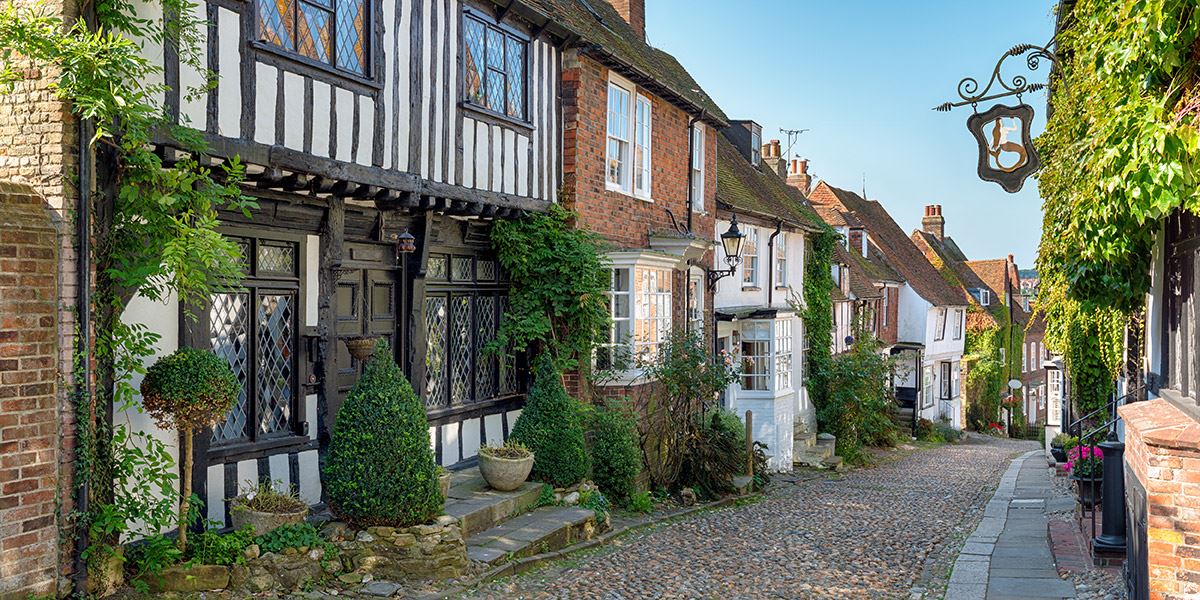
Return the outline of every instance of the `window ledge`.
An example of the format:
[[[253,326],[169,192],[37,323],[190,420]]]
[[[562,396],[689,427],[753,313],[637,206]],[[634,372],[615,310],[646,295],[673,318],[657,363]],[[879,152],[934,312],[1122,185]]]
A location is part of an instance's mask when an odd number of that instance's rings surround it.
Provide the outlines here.
[[[757,292],[762,291],[760,287],[756,286],[745,286],[745,285],[741,288],[743,292]]]
[[[531,134],[535,129],[533,124],[524,120],[493,111],[486,108],[461,99],[458,103],[459,108],[470,115],[474,119],[497,125],[515,127]]]
[[[605,182],[605,187],[606,191],[612,192],[626,197],[630,199],[648,203],[655,203],[654,199],[649,196],[639,195],[627,189],[613,184],[606,179]]]
[[[359,75],[339,69],[332,65],[309,58],[274,44],[252,39],[249,44],[259,58],[277,67],[308,75],[329,84],[348,88],[359,93],[369,93],[383,90],[383,83],[368,76]]]

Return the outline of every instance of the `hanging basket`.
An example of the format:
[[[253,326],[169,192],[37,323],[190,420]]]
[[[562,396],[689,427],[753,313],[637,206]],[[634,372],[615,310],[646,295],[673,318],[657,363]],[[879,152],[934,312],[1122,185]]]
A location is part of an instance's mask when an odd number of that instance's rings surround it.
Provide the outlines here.
[[[363,336],[342,339],[352,357],[360,361],[363,361],[373,354],[380,338],[373,336]]]

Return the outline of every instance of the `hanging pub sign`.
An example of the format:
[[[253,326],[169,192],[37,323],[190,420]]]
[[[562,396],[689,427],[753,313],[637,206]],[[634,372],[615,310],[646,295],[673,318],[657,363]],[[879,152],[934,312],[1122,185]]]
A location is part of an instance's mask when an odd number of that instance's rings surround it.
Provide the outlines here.
[[[960,80],[957,91],[962,101],[945,102],[933,110],[947,112],[957,107],[970,105],[976,112],[967,119],[967,127],[975,139],[978,149],[978,175],[982,180],[996,182],[1009,193],[1015,193],[1022,189],[1025,180],[1040,169],[1041,163],[1032,142],[1031,129],[1034,113],[1033,108],[1023,102],[1016,106],[996,105],[980,113],[978,104],[1016,95],[1019,103],[1023,94],[1044,89],[1046,84],[1028,82],[1024,75],[1019,74],[1006,79],[1002,72],[1003,63],[1011,57],[1022,57],[1030,71],[1037,71],[1042,57],[1057,65],[1057,58],[1048,47],[1022,43],[1007,51],[998,61],[991,77],[981,91],[977,79],[969,77]],[[993,87],[1001,88],[992,93]]]
[[[1022,104],[1016,107],[997,105],[982,113],[976,113],[967,119],[967,127],[976,140],[979,152],[978,163],[978,175],[982,180],[996,182],[1010,194],[1020,190],[1028,177],[1040,169],[1040,160],[1032,143],[1030,130],[1034,112],[1030,106]]]

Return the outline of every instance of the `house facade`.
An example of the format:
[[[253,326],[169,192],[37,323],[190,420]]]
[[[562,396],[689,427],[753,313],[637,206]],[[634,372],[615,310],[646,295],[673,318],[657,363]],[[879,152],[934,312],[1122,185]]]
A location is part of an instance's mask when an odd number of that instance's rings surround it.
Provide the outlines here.
[[[711,297],[705,272],[714,244],[717,144],[720,130],[727,125],[723,113],[675,59],[645,42],[644,1],[614,3],[538,0],[581,37],[564,55],[562,66],[563,138],[563,204],[577,213],[577,226],[597,233],[608,242],[612,279],[609,304],[613,323],[608,342],[597,351],[589,382],[573,376],[568,382],[571,391],[636,398],[650,389],[640,364],[656,359],[660,346],[669,340],[673,331],[688,328],[712,340]]]
[[[724,406],[742,417],[747,410],[753,412],[753,438],[767,446],[768,466],[776,470],[792,469],[794,440],[797,433],[816,433],[816,412],[806,391],[804,368],[808,346],[800,313],[803,307],[803,282],[809,237],[825,229],[800,192],[786,184],[778,156],[779,141],[761,145],[761,126],[753,121],[733,121],[718,140],[716,230],[727,231],[735,221],[745,237],[742,259],[731,275],[717,280],[713,304],[717,323],[717,347],[740,366],[739,378],[727,388]],[[719,270],[728,268],[722,257],[713,257],[711,268]]]
[[[320,467],[340,406],[363,368],[345,342],[364,335],[387,341],[426,407],[437,463],[450,467],[472,459],[482,444],[503,441],[520,413],[525,385],[524,358],[483,353],[504,315],[508,283],[488,240],[491,222],[545,209],[557,200],[561,175],[560,69],[563,41],[573,34],[532,4],[440,0],[416,4],[336,0],[328,10],[293,4],[207,2],[198,5],[209,25],[202,43],[216,86],[196,96],[188,93],[203,77],[177,61],[178,50],[144,40],[145,55],[164,65],[165,105],[179,121],[204,133],[212,163],[239,157],[247,167],[247,192],[260,206],[250,214],[221,213],[223,232],[239,244],[246,258],[242,288],[215,292],[195,321],[182,318],[179,303],[134,299],[124,318],[161,335],[155,358],[184,345],[207,349],[227,360],[244,389],[234,409],[213,431],[197,434],[194,479],[210,520],[227,523],[226,502],[248,483],[273,482],[294,487],[310,505],[322,502]],[[175,435],[157,431],[145,415],[131,411],[121,417],[175,445]],[[185,150],[164,137],[159,150],[170,158]],[[417,251],[404,251],[408,235]]]

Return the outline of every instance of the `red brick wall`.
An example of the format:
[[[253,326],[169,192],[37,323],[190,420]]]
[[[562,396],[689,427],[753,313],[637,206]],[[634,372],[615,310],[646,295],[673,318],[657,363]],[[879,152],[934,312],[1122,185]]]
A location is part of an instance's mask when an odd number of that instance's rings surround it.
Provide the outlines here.
[[[887,325],[880,328],[879,338],[886,344],[895,344],[898,340],[898,318],[899,288],[883,287],[883,293],[887,295]]]
[[[1129,468],[1145,488],[1147,496],[1147,545],[1151,598],[1155,600],[1180,600],[1200,594],[1200,423],[1163,399],[1125,405],[1118,410],[1126,424],[1126,440],[1125,461]]]
[[[56,393],[58,349],[58,270],[57,255],[58,233],[46,204],[29,186],[0,181],[0,598],[15,598],[54,590],[58,573],[58,526],[60,415]]]
[[[574,50],[564,54],[562,81],[564,131],[563,135],[564,205],[578,213],[578,227],[596,232],[612,243],[613,249],[628,250],[648,249],[651,232],[672,232],[676,229],[671,214],[679,225],[686,226],[689,212],[689,150],[688,127],[691,116],[681,109],[642,89],[637,90],[652,99],[652,202],[605,189],[607,105],[609,69]],[[706,125],[705,146],[704,214],[693,214],[691,230],[698,239],[715,240],[716,146],[719,130]],[[685,306],[686,270],[678,270],[674,278],[674,323],[677,330],[685,326]],[[706,335],[711,335],[712,295],[705,291]],[[578,393],[583,388],[576,378],[568,379],[568,390]],[[604,393],[623,395],[633,390],[629,388],[617,388]],[[710,251],[701,260],[711,265]]]

